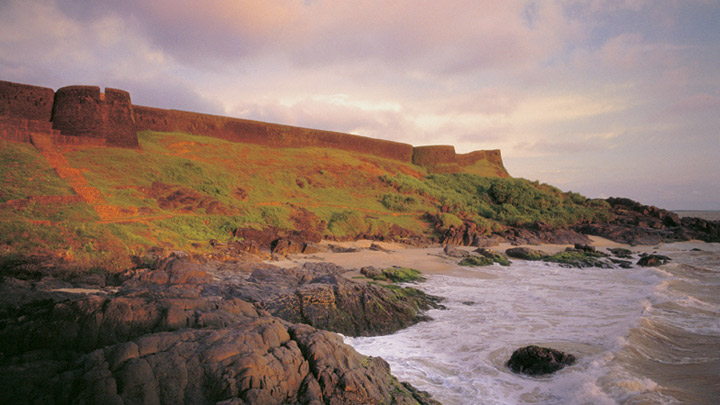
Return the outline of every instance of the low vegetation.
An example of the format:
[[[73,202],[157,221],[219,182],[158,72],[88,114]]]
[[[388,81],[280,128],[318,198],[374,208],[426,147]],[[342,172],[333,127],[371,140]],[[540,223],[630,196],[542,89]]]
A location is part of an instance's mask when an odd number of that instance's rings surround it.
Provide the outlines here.
[[[229,241],[234,229],[274,227],[291,230],[308,221],[314,222],[324,237],[334,239],[365,237],[383,238],[400,228],[416,234],[437,234],[470,222],[486,233],[501,230],[506,226],[523,226],[538,222],[561,226],[584,220],[598,220],[610,215],[606,202],[586,199],[575,193],[565,193],[551,186],[519,179],[481,176],[467,173],[429,174],[423,167],[381,158],[322,148],[276,149],[187,134],[145,131],[139,134],[140,149],[90,147],[62,151],[71,167],[79,170],[89,186],[98,190],[106,204],[121,213],[115,217],[101,217],[95,207],[83,201],[32,145],[4,142],[0,151],[0,245],[4,253],[46,253],[91,266],[100,265],[122,268],[128,261],[109,259],[139,255],[154,246],[203,252],[211,249],[208,240]]]

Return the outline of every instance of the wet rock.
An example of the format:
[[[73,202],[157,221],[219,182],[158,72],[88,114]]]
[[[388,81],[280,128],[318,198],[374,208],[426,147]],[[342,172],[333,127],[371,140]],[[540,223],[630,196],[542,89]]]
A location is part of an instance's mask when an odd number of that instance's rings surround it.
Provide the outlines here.
[[[366,277],[372,279],[376,279],[382,276],[382,270],[376,268],[372,266],[368,266],[361,268],[360,272]]]
[[[215,403],[226,401],[233,403],[388,403],[409,404],[423,399],[422,393],[399,384],[391,375],[389,366],[380,358],[363,356],[342,342],[342,338],[335,334],[317,330],[305,325],[290,325],[274,317],[265,316],[243,320],[226,328],[211,330],[188,329],[181,331],[150,334],[89,352],[75,361],[14,361],[14,377],[4,368],[0,373],[0,382],[22,379],[23,383],[7,387],[0,396],[4,403],[26,403],[41,402],[46,399],[62,403]],[[425,397],[423,403],[434,403]]]
[[[557,263],[562,267],[575,268],[585,268],[589,267],[606,268],[614,268],[612,261],[605,259],[607,255],[599,252],[588,252],[571,248],[567,248],[566,250],[543,258],[542,261]]]
[[[382,359],[363,356],[343,344],[341,336],[300,324],[291,324],[263,310],[264,300],[277,303],[277,311],[292,314],[300,308],[300,321],[315,324],[349,325],[346,329],[364,333],[392,330],[423,319],[418,306],[427,299],[420,291],[409,289],[392,289],[352,282],[340,276],[346,270],[323,263],[284,271],[268,266],[256,269],[252,274],[230,267],[196,263],[186,255],[176,253],[161,263],[156,270],[140,269],[128,276],[115,294],[87,296],[55,293],[46,289],[34,289],[34,282],[6,278],[0,281],[0,289],[6,296],[0,313],[0,382],[5,388],[0,391],[0,403],[400,403],[435,403],[422,393],[398,383],[390,374],[389,366]],[[40,286],[60,285],[47,278]]]
[[[610,261],[615,264],[622,268],[627,269],[633,268],[633,265],[631,261],[613,258],[610,258]]]
[[[637,264],[644,267],[657,267],[665,264],[672,259],[668,257],[663,255],[653,254],[645,255],[641,257]]]
[[[609,251],[614,255],[619,258],[624,259],[631,258],[632,256],[632,251],[628,249],[624,248],[608,248],[608,252]]]
[[[464,258],[470,255],[468,251],[461,249],[456,245],[446,245],[443,250],[445,255],[456,258]]]
[[[485,266],[489,266],[493,264],[493,260],[490,258],[478,255],[473,255],[465,258],[458,262],[458,265],[463,266],[478,267]]]
[[[600,223],[584,223],[575,225],[572,229],[584,234],[601,236],[617,242],[633,245],[653,245],[664,242],[682,241],[692,239],[697,239],[709,242],[720,241],[720,221],[709,221],[697,218],[679,218],[677,214],[651,206],[647,206],[625,198],[610,198],[606,200],[610,205],[613,217],[609,221]]]
[[[565,353],[554,349],[531,345],[515,350],[506,364],[513,372],[531,375],[541,375],[553,373],[567,366],[575,363],[576,359],[574,355]]]
[[[305,323],[317,328],[325,329],[353,336],[366,336],[390,333],[427,319],[423,312],[431,308],[439,308],[439,298],[427,295],[421,291],[409,287],[387,286],[355,282],[339,275],[345,270],[326,263],[307,263],[302,268],[288,269],[273,268],[255,272],[248,280],[250,283],[233,288],[233,295],[256,303],[258,307],[290,322]],[[373,269],[365,268],[366,273],[371,273]]]
[[[574,249],[588,253],[591,253],[596,252],[596,248],[592,245],[579,243],[575,243],[574,245]]]
[[[540,250],[533,249],[525,247],[516,247],[512,248],[508,248],[505,252],[506,255],[510,257],[526,260],[540,260],[548,255],[548,254]]]
[[[474,251],[480,255],[490,259],[495,263],[505,266],[509,266],[511,263],[507,256],[504,254],[491,249],[485,248],[479,248]]]

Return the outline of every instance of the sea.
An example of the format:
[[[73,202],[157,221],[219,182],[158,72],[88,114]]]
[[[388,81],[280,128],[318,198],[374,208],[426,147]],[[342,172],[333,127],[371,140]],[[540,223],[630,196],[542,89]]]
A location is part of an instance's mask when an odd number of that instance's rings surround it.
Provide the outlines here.
[[[424,283],[414,286],[430,294],[445,297],[446,310],[431,310],[428,314],[434,320],[420,323],[391,335],[376,337],[344,338],[360,353],[384,358],[398,378],[426,391],[443,404],[720,404],[720,243],[684,242],[660,245],[656,250],[672,260],[659,268],[603,269],[595,268],[573,269],[545,263],[516,260],[508,268],[496,265],[450,275],[433,275]],[[579,361],[550,376],[532,377],[513,373],[505,365],[514,350],[530,344],[548,347],[574,354]]]

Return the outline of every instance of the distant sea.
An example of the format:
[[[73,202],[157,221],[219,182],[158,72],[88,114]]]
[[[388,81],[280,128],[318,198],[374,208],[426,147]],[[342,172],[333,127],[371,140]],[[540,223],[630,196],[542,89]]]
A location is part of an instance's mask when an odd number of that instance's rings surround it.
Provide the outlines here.
[[[712,221],[720,221],[720,211],[712,210],[701,211],[685,210],[673,210],[674,213],[678,214],[681,218],[686,217],[695,217]]]

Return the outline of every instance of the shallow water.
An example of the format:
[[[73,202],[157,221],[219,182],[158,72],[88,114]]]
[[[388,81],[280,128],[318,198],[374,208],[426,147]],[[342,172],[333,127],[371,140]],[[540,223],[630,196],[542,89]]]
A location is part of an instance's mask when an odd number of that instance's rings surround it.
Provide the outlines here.
[[[419,324],[389,336],[345,339],[361,353],[382,357],[389,362],[395,375],[420,389],[429,391],[436,399],[446,404],[484,403],[489,404],[541,403],[574,404],[717,403],[720,396],[720,244],[685,244],[664,245],[662,252],[674,260],[661,268],[605,269],[566,269],[552,265],[517,260],[509,267],[483,268],[482,273],[493,272],[497,278],[462,277],[433,276],[419,287],[429,293],[445,297],[447,310],[435,310],[428,313],[435,320]],[[529,344],[548,346],[575,354],[579,358],[576,364],[548,377],[528,377],[512,373],[504,365],[514,349]],[[705,251],[688,251],[696,246]]]

